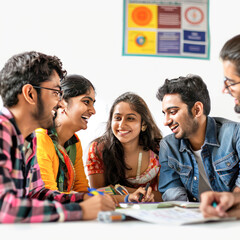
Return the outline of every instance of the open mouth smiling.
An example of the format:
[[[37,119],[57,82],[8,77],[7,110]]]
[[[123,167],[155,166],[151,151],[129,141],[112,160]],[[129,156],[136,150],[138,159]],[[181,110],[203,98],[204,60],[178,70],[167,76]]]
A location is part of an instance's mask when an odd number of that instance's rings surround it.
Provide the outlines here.
[[[88,123],[88,121],[90,117],[88,116],[82,116],[81,118],[86,122]]]
[[[129,133],[131,131],[126,131],[118,130],[118,133],[122,135],[125,135]]]
[[[54,109],[51,111],[53,118],[53,120],[55,120],[57,116],[57,111],[58,110]]]
[[[175,132],[179,125],[180,124],[173,124],[170,126],[169,127],[173,133],[174,132]]]

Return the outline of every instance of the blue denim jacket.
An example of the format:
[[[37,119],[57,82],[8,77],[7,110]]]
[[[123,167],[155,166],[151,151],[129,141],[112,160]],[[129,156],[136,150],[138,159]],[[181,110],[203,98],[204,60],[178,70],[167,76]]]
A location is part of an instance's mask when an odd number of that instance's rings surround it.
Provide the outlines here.
[[[208,180],[213,191],[232,191],[236,185],[240,187],[239,157],[240,155],[240,123],[221,118],[217,118],[207,117],[207,125],[204,144],[203,143],[201,155]],[[198,188],[199,178],[198,164],[195,159],[194,155],[190,149],[190,144],[188,140],[184,139],[176,139],[173,133],[161,139],[160,146],[159,160],[161,165],[159,181],[159,191],[163,194],[162,197],[164,201],[178,200],[185,201],[200,201]]]

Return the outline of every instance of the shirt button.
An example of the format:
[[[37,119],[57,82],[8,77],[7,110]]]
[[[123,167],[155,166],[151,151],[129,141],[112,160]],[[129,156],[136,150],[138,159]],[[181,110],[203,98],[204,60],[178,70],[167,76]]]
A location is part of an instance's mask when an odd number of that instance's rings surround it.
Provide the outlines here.
[[[197,179],[197,177],[195,175],[194,178],[195,182]]]

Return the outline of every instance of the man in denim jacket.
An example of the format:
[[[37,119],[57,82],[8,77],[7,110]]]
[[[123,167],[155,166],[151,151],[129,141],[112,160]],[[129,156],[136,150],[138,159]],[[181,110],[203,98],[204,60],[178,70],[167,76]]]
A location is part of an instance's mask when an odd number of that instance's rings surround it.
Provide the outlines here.
[[[182,201],[199,201],[201,193],[207,191],[236,191],[240,190],[239,160],[240,150],[240,123],[234,122],[226,119],[209,117],[210,109],[210,98],[206,85],[200,77],[196,75],[188,75],[188,76],[170,80],[166,79],[164,85],[160,87],[157,93],[157,97],[162,103],[162,110],[165,116],[164,125],[169,127],[173,133],[165,137],[160,143],[160,147],[159,160],[161,165],[159,183],[159,190],[162,194],[163,201],[181,200]]]

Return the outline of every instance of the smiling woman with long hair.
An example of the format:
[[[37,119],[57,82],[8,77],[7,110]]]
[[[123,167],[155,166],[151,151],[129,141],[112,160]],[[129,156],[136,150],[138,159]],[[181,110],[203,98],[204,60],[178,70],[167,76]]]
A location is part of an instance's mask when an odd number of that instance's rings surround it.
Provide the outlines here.
[[[85,174],[82,158],[82,148],[80,140],[75,133],[80,130],[87,129],[88,120],[95,112],[94,104],[95,100],[95,89],[91,82],[82,76],[78,75],[69,75],[61,81],[61,86],[63,93],[63,98],[60,104],[60,107],[57,111],[57,116],[55,120],[55,128],[47,129],[36,129],[37,143],[37,158],[40,168],[42,178],[45,184],[45,187],[52,190],[57,190],[61,192],[70,193],[71,191],[82,192],[87,192],[88,185],[88,181]]]
[[[157,126],[145,101],[138,95],[127,91],[116,99],[111,108],[105,134],[104,135],[96,139],[91,143],[88,154],[87,164],[88,173],[91,187],[99,188],[110,185],[120,184],[126,187],[129,192],[132,193],[136,191],[136,189],[144,187],[149,183],[153,192],[155,201],[161,201],[161,195],[158,191],[158,180],[160,167],[158,158],[159,148],[159,143],[162,138],[161,132]]]

